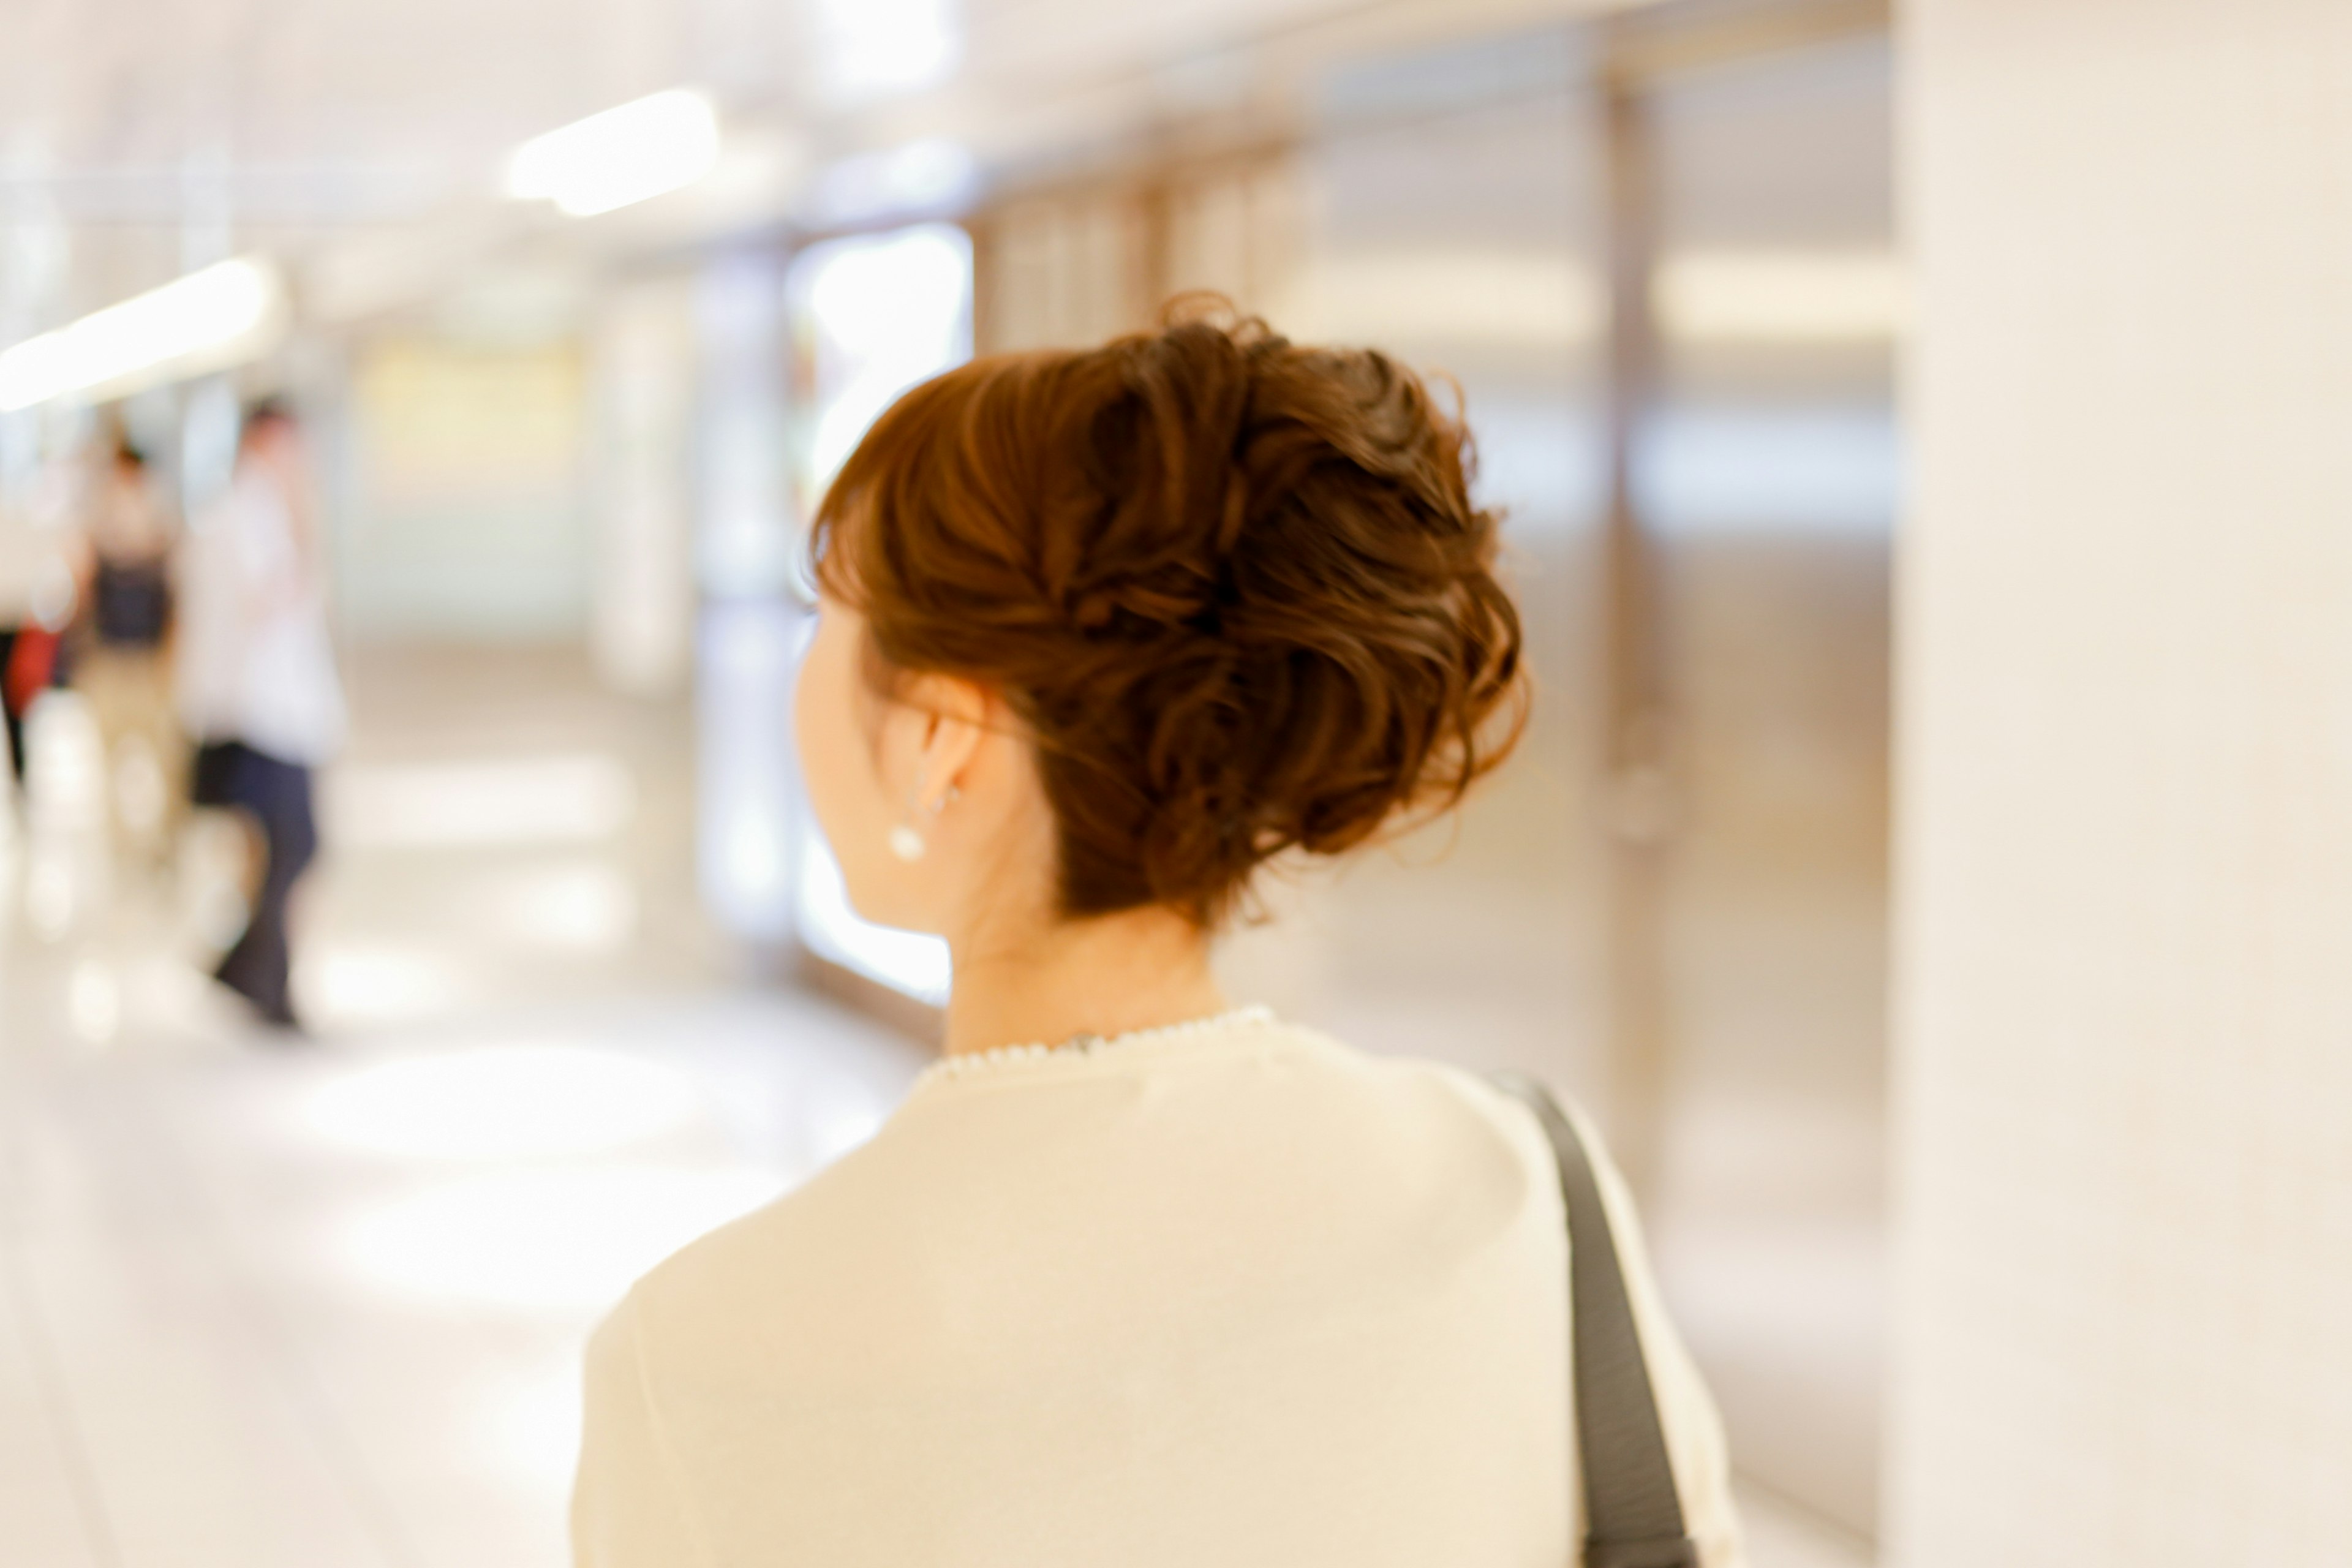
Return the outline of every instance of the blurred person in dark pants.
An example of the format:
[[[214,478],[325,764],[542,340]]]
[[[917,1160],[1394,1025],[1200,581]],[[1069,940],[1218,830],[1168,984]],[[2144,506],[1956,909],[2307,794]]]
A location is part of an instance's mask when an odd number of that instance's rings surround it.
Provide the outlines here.
[[[232,482],[224,496],[194,518],[186,543],[180,591],[176,670],[181,718],[197,744],[190,795],[195,805],[234,809],[253,823],[260,849],[248,923],[214,973],[271,1025],[297,1027],[289,988],[289,907],[293,889],[318,849],[310,774],[342,742],[347,716],[328,628],[325,568],[299,426],[288,405],[268,399],[247,413]]]
[[[170,805],[181,789],[184,746],[173,716],[166,643],[172,616],[171,558],[176,541],[175,519],[155,488],[143,454],[126,441],[116,445],[92,491],[86,529],[90,563],[86,620],[87,644],[74,664],[73,683],[89,702],[105,747],[112,821],[121,848],[137,850],[152,864],[161,860],[169,840]]]

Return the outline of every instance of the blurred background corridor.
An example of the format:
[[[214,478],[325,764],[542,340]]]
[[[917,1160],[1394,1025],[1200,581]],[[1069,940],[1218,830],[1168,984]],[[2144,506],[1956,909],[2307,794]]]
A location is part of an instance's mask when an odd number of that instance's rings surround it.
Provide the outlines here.
[[[0,654],[19,765],[0,795],[0,1560],[26,1568],[559,1563],[584,1332],[635,1274],[696,1234],[788,1188],[873,1131],[930,1057],[947,967],[936,943],[858,921],[800,800],[789,700],[811,605],[799,551],[813,502],[869,420],[905,387],[977,352],[1099,342],[1185,289],[1214,289],[1294,338],[1377,344],[1458,383],[1527,621],[1542,696],[1524,755],[1447,831],[1279,888],[1223,955],[1233,991],[1369,1047],[1536,1071],[1592,1107],[1641,1191],[1664,1287],[1728,1421],[1758,1568],[1876,1562],[1887,1310],[1890,566],[1904,461],[1893,384],[1914,289],[1896,245],[1895,74],[1885,0],[1202,0],[1181,7],[1001,0],[0,1]],[[301,458],[285,508],[308,519],[349,736],[317,768],[319,863],[293,893],[291,1030],[207,977],[256,907],[256,844],[237,816],[185,804],[191,745],[171,717],[176,610],[139,611],[233,531],[259,398],[290,413]]]

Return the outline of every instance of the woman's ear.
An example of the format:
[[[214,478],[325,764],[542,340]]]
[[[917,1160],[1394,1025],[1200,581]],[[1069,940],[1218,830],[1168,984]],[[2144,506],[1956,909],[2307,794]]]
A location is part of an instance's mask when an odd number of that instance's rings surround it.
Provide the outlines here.
[[[970,680],[940,674],[925,674],[911,679],[902,696],[907,706],[923,717],[913,803],[923,811],[935,811],[952,795],[963,791],[966,775],[995,726],[995,700],[986,689]]]

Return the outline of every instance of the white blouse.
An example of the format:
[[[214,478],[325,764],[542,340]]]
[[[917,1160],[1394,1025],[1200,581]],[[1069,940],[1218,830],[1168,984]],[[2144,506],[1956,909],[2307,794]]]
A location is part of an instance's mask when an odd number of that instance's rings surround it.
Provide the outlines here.
[[[586,1431],[572,1508],[576,1561],[586,1568],[1563,1568],[1577,1559],[1562,1208],[1548,1142],[1525,1110],[1471,1076],[1424,1063],[1376,1058],[1255,1011],[1078,1048],[1001,1052],[939,1063],[873,1140],[790,1195],[694,1243],[644,1279],[596,1333],[588,1356]],[[1720,1428],[1706,1392],[1659,1307],[1621,1179],[1601,1169],[1692,1532],[1709,1568],[1740,1562]]]
[[[181,721],[199,741],[237,741],[287,763],[313,766],[329,759],[341,745],[348,719],[330,631],[325,595],[299,539],[296,514],[274,479],[248,468],[208,508],[188,538],[181,567],[175,678]]]

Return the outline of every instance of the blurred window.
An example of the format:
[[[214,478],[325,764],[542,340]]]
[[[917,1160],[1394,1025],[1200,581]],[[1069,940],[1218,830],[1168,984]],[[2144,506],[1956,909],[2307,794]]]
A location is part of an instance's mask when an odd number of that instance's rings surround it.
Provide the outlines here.
[[[786,278],[787,309],[797,374],[795,479],[806,517],[873,421],[908,388],[968,359],[971,352],[972,253],[968,236],[954,226],[930,224],[830,241],[808,247],[795,258]],[[807,947],[820,956],[927,1002],[944,1002],[950,974],[946,947],[939,939],[877,926],[858,917],[848,903],[839,869],[805,809],[798,812],[794,929]]]

